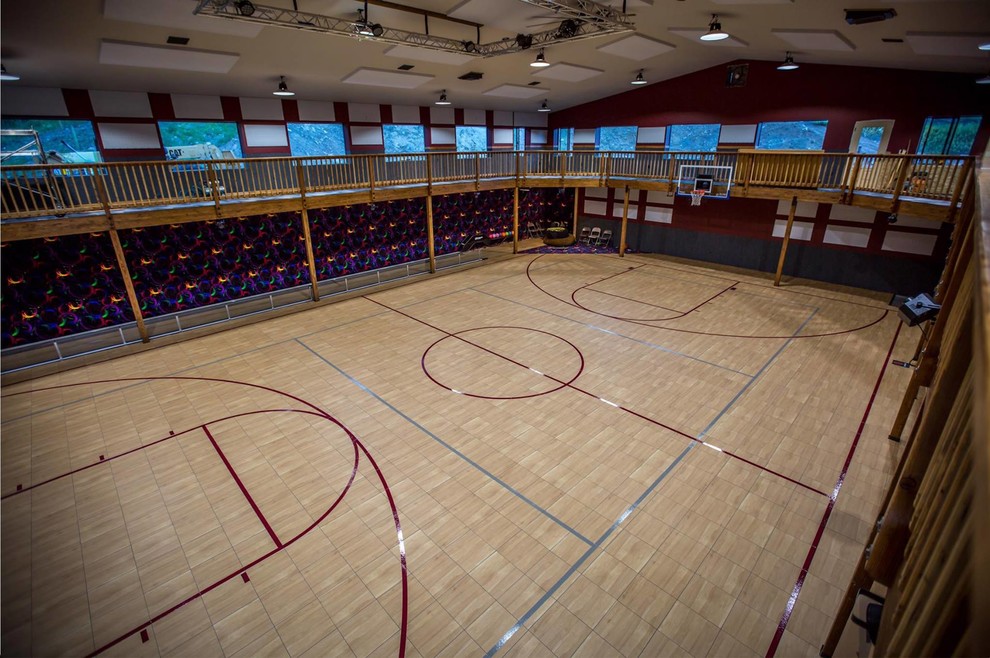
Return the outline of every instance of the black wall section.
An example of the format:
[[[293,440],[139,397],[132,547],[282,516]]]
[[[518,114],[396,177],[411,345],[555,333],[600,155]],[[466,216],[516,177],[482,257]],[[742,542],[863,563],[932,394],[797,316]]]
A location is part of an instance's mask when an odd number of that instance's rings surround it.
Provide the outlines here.
[[[912,295],[922,291],[933,292],[945,262],[946,249],[937,252],[931,257],[915,257],[815,246],[792,240],[789,245],[784,270],[784,275],[899,294]],[[668,226],[629,222],[627,240],[629,249],[639,252],[661,254],[775,273],[782,241],[682,229]],[[579,226],[612,228],[617,244],[621,225],[620,220],[580,217]]]

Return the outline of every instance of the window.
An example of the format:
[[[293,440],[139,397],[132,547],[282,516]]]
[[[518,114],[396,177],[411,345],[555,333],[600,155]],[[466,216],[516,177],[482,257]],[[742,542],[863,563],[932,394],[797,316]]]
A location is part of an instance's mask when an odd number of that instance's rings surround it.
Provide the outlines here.
[[[666,144],[669,151],[716,151],[720,132],[720,124],[688,124],[686,125],[673,125],[669,127]]]
[[[425,133],[423,125],[407,125],[387,124],[382,126],[383,130],[385,153],[425,153]]]
[[[170,160],[196,160],[235,159],[243,157],[236,122],[194,122],[164,121],[158,123],[166,156]]]
[[[308,156],[315,157],[329,155],[346,155],[346,146],[343,125],[335,123],[288,123],[287,125],[291,156]]]
[[[455,130],[456,142],[456,150],[460,151],[475,152],[488,150],[488,132],[485,127],[473,126],[457,126]]]
[[[978,115],[958,118],[938,118],[930,117],[926,119],[922,131],[918,150],[918,154],[945,154],[968,155],[972,149],[981,119]]]
[[[513,149],[517,151],[524,151],[526,148],[526,128],[515,128],[513,131]]]
[[[635,151],[636,147],[638,128],[635,126],[622,126],[618,127],[602,127],[597,129],[596,134],[596,150],[605,151]]]
[[[759,124],[756,142],[756,149],[807,150],[822,150],[827,126],[827,120],[808,121],[766,122]]]
[[[573,150],[574,130],[573,128],[563,128],[554,130],[554,141],[557,149],[563,151],[568,151]]]
[[[102,160],[97,144],[92,122],[81,120],[4,119],[0,124],[3,130],[33,130],[37,132],[43,149],[50,162],[62,161],[67,163],[98,162]],[[6,154],[21,150],[17,155],[5,156],[4,165],[40,164],[41,160],[32,136],[12,135],[2,137],[2,151]],[[28,152],[36,152],[29,156]]]

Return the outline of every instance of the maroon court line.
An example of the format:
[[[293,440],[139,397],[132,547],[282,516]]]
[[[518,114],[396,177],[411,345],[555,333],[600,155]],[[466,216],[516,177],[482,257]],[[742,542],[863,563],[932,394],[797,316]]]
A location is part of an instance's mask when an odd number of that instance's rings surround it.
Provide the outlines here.
[[[849,450],[843,466],[832,492],[813,541],[810,547],[782,615],[771,643],[764,658],[773,658],[776,652],[793,611],[794,606],[800,593],[826,527],[834,508],[837,497],[846,477],[847,473],[871,411],[895,346],[902,324],[899,322],[862,418]]]
[[[820,295],[776,287],[771,287],[745,281],[741,281],[738,283],[766,290],[787,293],[852,305],[861,306],[878,310],[882,308],[877,306],[860,302],[838,299]],[[633,259],[629,259],[635,262],[640,263],[644,266],[648,266],[671,270],[682,273],[708,277],[726,281],[731,280],[726,277],[722,277],[710,274],[673,267],[653,262],[646,262]],[[617,258],[619,257],[611,254],[601,254],[610,258]]]
[[[359,455],[358,448],[366,455],[376,472],[388,499],[395,525],[400,556],[400,578],[402,593],[400,635],[398,658],[404,658],[408,631],[408,570],[404,540],[399,514],[386,479],[371,454],[351,430],[321,408],[295,395],[264,385],[219,378],[180,376],[120,378],[51,386],[9,394],[11,396],[83,385],[128,382],[161,381],[202,381],[240,385],[267,391],[293,400],[314,410],[313,414],[329,420],[341,428],[350,439],[355,450],[355,462],[348,482],[332,505],[308,527],[281,547],[273,549],[266,554],[205,589],[191,596],[136,628],[122,635],[88,655],[93,656],[107,650],[127,638],[143,630],[181,607],[198,598],[277,553],[289,547],[324,521],[343,499],[353,483],[357,473]]]
[[[174,433],[162,438],[115,455],[66,472],[43,481],[0,496],[0,501],[29,491],[36,488],[92,468],[107,464],[112,461],[149,448],[169,440],[175,439],[201,428],[205,428],[207,424],[215,423],[255,414],[285,412],[315,414],[311,412],[296,409],[287,408],[281,409],[259,410],[241,413],[221,418]]]
[[[595,289],[585,285],[583,289],[590,292],[613,297],[637,303],[643,305],[678,313],[682,312],[678,309],[670,308],[636,299],[627,297],[613,293],[608,292]]]
[[[204,432],[217,452],[231,476],[237,484],[245,498],[254,511],[261,522],[278,548],[282,548],[282,543],[257,504],[220,447],[212,434],[205,424],[202,428]]]
[[[756,468],[806,489],[821,496],[827,496],[828,494],[778,472],[722,449],[711,446],[729,457],[751,465]],[[608,402],[614,407],[695,442],[712,446],[701,439],[692,436],[682,431],[630,409],[616,403]],[[605,401],[604,399],[573,384],[581,372],[569,382],[565,382],[551,375],[545,374],[543,376],[562,385],[557,390],[564,388],[569,388],[597,400]],[[399,310],[390,307],[369,297],[365,298],[390,310],[422,324],[448,336],[458,338],[449,332]],[[465,342],[521,367],[531,369],[530,367],[498,353],[461,338]],[[453,390],[445,386],[437,382],[439,386],[447,390]],[[582,370],[584,365],[582,356]]]
[[[620,318],[612,318],[650,328],[689,334],[731,338],[748,339],[803,339],[833,336],[856,332],[870,327],[882,321],[888,314],[890,310],[884,310],[880,316],[871,322],[861,326],[845,330],[812,334],[804,334],[796,336],[788,335],[743,335],[701,331],[678,328],[671,326],[659,326],[635,320],[627,320]],[[533,263],[544,255],[535,257],[527,266],[526,273],[531,284],[546,295],[570,306],[578,308],[602,317],[612,317],[601,313],[578,306],[553,294],[536,283],[532,275],[531,270]],[[858,305],[876,309],[877,308],[862,304]],[[719,277],[711,277],[723,280],[729,280]],[[824,298],[833,301],[842,301],[829,298]],[[846,302],[852,304],[856,302]]]

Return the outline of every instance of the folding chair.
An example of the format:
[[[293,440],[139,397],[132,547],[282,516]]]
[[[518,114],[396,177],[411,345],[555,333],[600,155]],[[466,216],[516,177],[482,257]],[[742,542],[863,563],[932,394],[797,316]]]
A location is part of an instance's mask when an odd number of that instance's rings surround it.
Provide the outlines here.
[[[596,243],[596,246],[604,246],[609,247],[613,233],[611,229],[604,230]]]
[[[587,227],[582,227],[580,231],[579,237],[579,241],[583,243],[589,243],[589,237],[590,229]]]
[[[602,230],[600,227],[593,227],[590,232],[588,244],[597,244],[601,236]]]
[[[535,238],[540,237],[540,233],[536,226],[532,221],[527,221],[525,229],[527,237],[531,238]]]

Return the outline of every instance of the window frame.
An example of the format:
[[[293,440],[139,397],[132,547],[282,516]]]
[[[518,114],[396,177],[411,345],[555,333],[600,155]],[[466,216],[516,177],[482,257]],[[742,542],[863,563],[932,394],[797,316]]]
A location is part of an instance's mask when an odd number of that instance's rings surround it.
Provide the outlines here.
[[[426,151],[426,127],[421,124],[396,124],[381,124],[383,150],[385,154],[390,155],[424,154]],[[420,133],[422,147],[420,150],[398,151],[389,150],[389,139],[388,134],[389,130],[394,128],[411,129],[418,129]]]
[[[673,124],[668,126],[665,137],[665,146],[668,151],[696,153],[717,153],[722,126],[722,123],[697,123],[695,124]],[[718,130],[715,135],[714,144],[711,149],[679,149],[673,148],[674,134],[675,129],[688,126],[717,126]]]
[[[286,131],[291,157],[308,158],[315,158],[319,159],[326,158],[332,158],[349,155],[347,136],[347,131],[345,125],[339,122],[306,122],[300,121],[290,122],[286,121]],[[343,146],[343,152],[339,153],[328,153],[313,155],[298,154],[294,152],[293,148],[291,127],[295,125],[315,126],[313,125],[334,126],[339,127],[340,131],[341,142]]]
[[[754,142],[754,148],[758,150],[786,150],[809,151],[822,151],[823,149],[828,127],[828,119],[818,119],[816,120],[767,121],[759,123],[757,127],[756,138]],[[764,134],[764,130],[765,126],[774,126],[793,125],[795,124],[824,124],[824,130],[821,135],[821,142],[818,146],[812,147],[769,147],[759,145]]]

